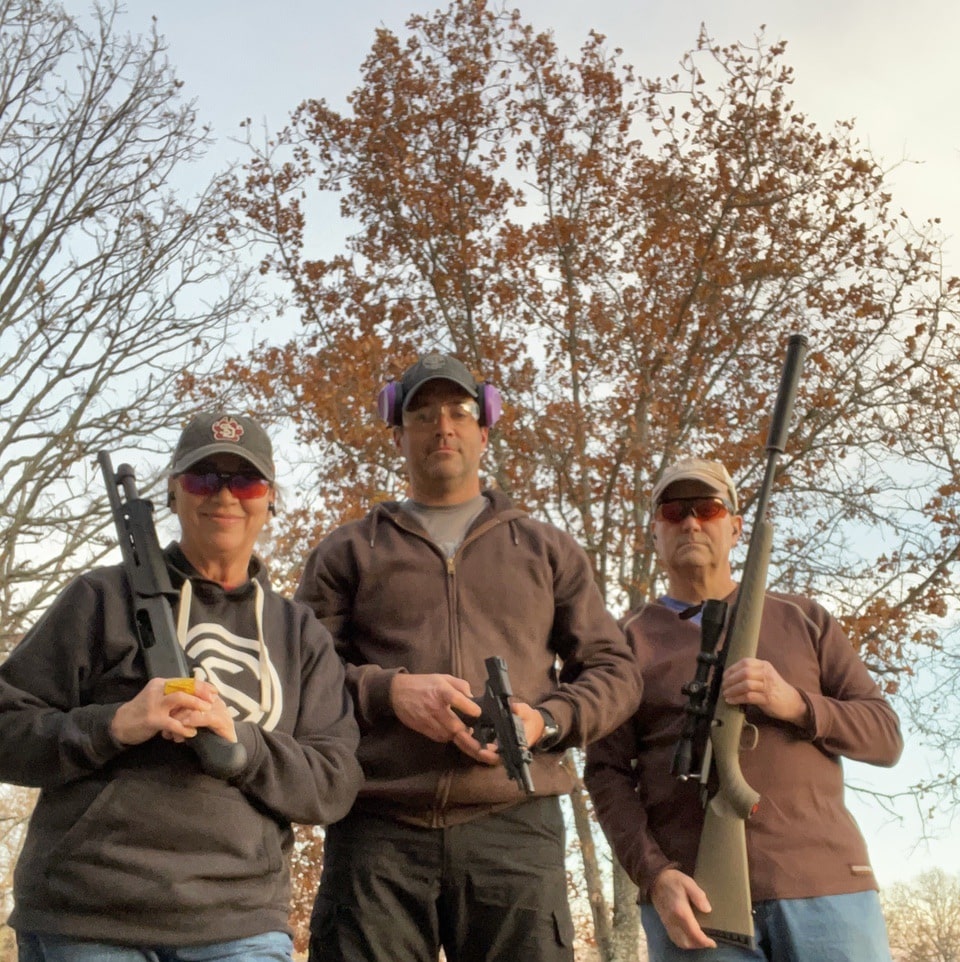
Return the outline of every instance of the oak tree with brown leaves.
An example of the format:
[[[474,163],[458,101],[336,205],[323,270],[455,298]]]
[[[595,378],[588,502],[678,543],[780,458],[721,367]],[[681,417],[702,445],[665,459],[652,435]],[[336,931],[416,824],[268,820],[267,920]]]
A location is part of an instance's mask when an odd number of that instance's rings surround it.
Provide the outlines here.
[[[575,58],[513,13],[473,0],[462,0],[432,15],[411,17],[403,35],[379,29],[346,112],[314,98],[299,105],[285,128],[251,153],[246,176],[232,191],[236,230],[262,246],[261,270],[281,284],[301,329],[231,363],[225,383],[235,382],[294,429],[298,456],[309,466],[293,516],[277,524],[274,565],[295,578],[305,551],[333,526],[405,491],[402,467],[374,408],[378,388],[426,349],[448,349],[502,389],[507,407],[485,457],[489,480],[526,508],[573,533],[590,554],[598,583],[615,612],[655,595],[658,582],[648,524],[649,491],[666,463],[688,453],[723,459],[740,487],[748,523],[786,339],[793,332],[807,333],[811,347],[771,508],[776,527],[770,586],[814,594],[838,615],[869,667],[892,693],[920,653],[957,649],[956,637],[945,629],[958,601],[957,556],[960,551],[960,468],[954,447],[960,425],[956,336],[960,281],[943,273],[937,223],[914,224],[895,204],[887,185],[889,171],[859,143],[851,121],[822,130],[793,103],[786,45],[757,38],[723,47],[704,30],[671,78],[644,79],[600,35],[590,34]],[[634,895],[620,879],[616,887],[613,927],[601,892],[589,894],[603,959],[636,958]],[[340,250],[318,251],[319,221],[331,196],[337,200],[346,236]],[[935,730],[956,732],[956,702],[931,721]]]

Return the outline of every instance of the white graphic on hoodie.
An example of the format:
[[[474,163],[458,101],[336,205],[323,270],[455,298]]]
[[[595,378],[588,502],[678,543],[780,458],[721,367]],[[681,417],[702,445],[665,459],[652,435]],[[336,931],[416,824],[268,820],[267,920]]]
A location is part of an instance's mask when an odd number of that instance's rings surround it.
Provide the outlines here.
[[[215,686],[236,720],[253,722],[266,730],[274,730],[281,714],[283,701],[280,681],[263,638],[263,590],[256,581],[255,613],[258,638],[248,638],[237,635],[217,623],[203,622],[187,628],[185,621],[190,608],[192,589],[188,579],[181,589],[180,616],[178,620],[178,635],[188,658],[195,664],[194,672]]]

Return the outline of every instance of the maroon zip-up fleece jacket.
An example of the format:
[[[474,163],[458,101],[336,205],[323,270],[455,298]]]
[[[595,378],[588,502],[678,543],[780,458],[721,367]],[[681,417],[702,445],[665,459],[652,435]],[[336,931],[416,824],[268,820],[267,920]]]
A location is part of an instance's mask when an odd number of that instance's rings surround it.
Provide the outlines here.
[[[569,535],[514,508],[505,495],[485,491],[489,503],[473,523],[453,557],[448,559],[411,515],[394,502],[379,504],[364,518],[336,529],[311,552],[296,597],[312,608],[329,629],[344,660],[361,730],[359,757],[366,779],[355,807],[419,825],[438,827],[458,823],[516,804],[525,797],[502,768],[477,764],[451,744],[436,743],[400,723],[389,706],[389,685],[397,671],[449,674],[467,680],[475,697],[483,692],[486,679],[485,658],[496,655],[505,659],[514,695],[532,705],[545,707],[557,721],[562,737],[554,752],[535,754],[531,772],[539,796],[569,792],[572,777],[559,765],[563,748],[584,745],[612,730],[635,711],[640,695],[639,670],[616,620],[607,612],[586,554]]]

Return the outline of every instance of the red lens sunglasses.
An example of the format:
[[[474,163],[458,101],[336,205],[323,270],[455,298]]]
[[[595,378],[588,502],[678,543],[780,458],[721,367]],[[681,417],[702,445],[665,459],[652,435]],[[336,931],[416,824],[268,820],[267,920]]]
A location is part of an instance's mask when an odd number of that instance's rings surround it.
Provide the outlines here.
[[[270,481],[260,476],[238,473],[204,472],[188,472],[177,475],[184,490],[191,495],[202,497],[209,497],[216,494],[225,486],[238,500],[247,500],[265,496],[270,491]]]
[[[657,518],[677,525],[691,515],[700,521],[710,521],[728,515],[731,509],[722,499],[709,497],[681,498],[664,501],[657,505]]]

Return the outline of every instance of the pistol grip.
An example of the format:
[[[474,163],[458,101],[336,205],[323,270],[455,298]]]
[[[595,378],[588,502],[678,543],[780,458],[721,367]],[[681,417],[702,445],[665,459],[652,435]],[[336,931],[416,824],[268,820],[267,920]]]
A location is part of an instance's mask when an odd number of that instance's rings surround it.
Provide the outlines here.
[[[199,729],[194,737],[187,742],[197,755],[203,771],[207,774],[220,779],[227,780],[239,774],[247,764],[247,753],[245,747],[238,742],[232,742],[208,729]]]

